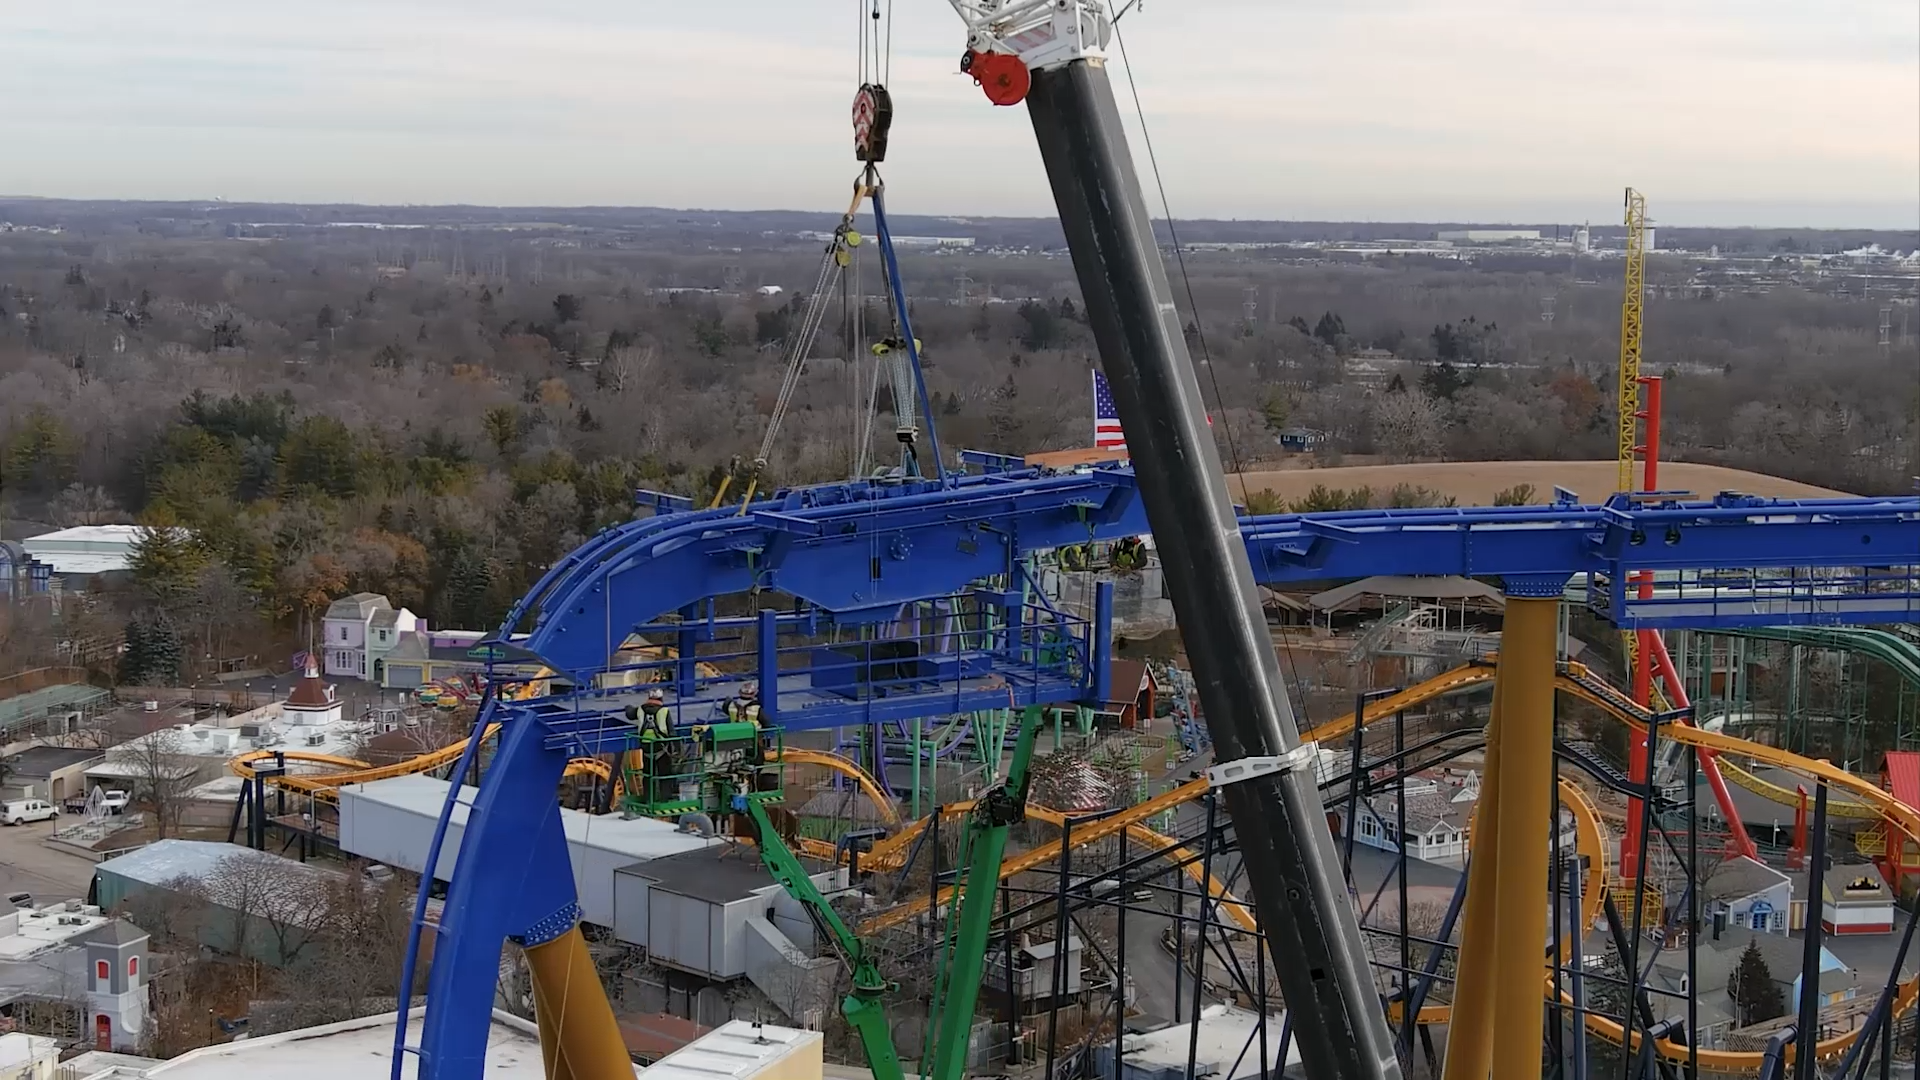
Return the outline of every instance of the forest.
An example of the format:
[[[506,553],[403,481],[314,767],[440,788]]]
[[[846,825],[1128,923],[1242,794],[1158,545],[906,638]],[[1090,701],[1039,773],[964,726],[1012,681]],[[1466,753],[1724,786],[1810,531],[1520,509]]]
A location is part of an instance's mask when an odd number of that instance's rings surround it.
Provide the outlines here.
[[[601,220],[336,227],[281,207],[265,229],[171,208],[90,209],[67,222],[0,233],[0,538],[74,524],[136,522],[153,527],[138,556],[138,592],[118,610],[200,644],[140,677],[182,679],[194,665],[268,636],[300,646],[330,599],[354,590],[380,591],[442,627],[488,628],[549,563],[597,530],[630,517],[639,487],[706,498],[758,453],[809,308],[821,243],[780,229]],[[1274,436],[1293,427],[1325,432],[1315,463],[1611,457],[1621,282],[1618,257],[1355,258],[1289,245],[1187,252],[1173,282],[1225,462],[1247,468],[1284,457]],[[1851,270],[1835,239],[1804,232],[1757,255],[1758,278],[1675,253],[1650,263],[1644,370],[1665,376],[1664,456],[1724,464],[1863,493],[1907,491],[1920,467],[1920,324],[1908,328],[1916,276]],[[1040,243],[903,253],[902,271],[941,446],[1018,453],[1090,445],[1092,343],[1066,252]],[[895,463],[894,400],[869,347],[896,330],[877,260],[865,252],[824,302],[819,331],[769,454],[761,488],[833,479]],[[1893,311],[1890,343],[1879,342],[1883,307]]]

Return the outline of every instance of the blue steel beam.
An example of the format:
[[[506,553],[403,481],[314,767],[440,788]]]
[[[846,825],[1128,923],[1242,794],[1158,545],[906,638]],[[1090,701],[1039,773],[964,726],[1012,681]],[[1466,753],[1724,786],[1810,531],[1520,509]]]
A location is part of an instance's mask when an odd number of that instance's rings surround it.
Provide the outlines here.
[[[984,577],[1014,573],[1021,553],[1148,531],[1130,469],[1103,468],[1056,473],[1030,469],[910,483],[858,482],[779,492],[749,508],[667,514],[607,529],[555,566],[511,614],[508,627],[539,617],[524,645],[559,670],[577,675],[603,669],[631,628],[703,598],[759,590],[780,591],[833,611],[947,596]],[[1920,586],[1912,577],[1792,578],[1786,601],[1749,604],[1738,590],[1721,590],[1706,604],[1629,603],[1624,584],[1635,570],[1721,571],[1754,568],[1907,568],[1920,563],[1920,498],[1769,500],[1726,494],[1712,501],[1643,503],[1622,496],[1602,505],[1382,510],[1241,518],[1241,531],[1257,579],[1271,586],[1392,574],[1549,578],[1584,573],[1599,585],[1589,600],[1595,611],[1625,627],[1920,619]]]

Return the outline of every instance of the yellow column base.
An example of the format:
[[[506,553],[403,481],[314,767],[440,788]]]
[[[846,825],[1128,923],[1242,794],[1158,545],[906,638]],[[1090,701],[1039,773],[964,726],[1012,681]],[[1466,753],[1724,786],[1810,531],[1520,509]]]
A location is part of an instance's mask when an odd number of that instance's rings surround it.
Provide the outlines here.
[[[1499,927],[1496,907],[1501,763],[1499,732],[1503,722],[1503,683],[1496,678],[1479,796],[1470,822],[1467,894],[1462,915],[1461,944],[1456,965],[1456,980],[1442,1080],[1486,1080],[1491,1064],[1493,1028],[1492,988]]]
[[[547,1080],[632,1080],[635,1071],[581,931],[577,925],[557,939],[525,949],[535,1000],[535,1010]]]
[[[1542,896],[1548,882],[1554,812],[1553,771],[1553,723],[1555,662],[1557,650],[1558,600],[1507,596],[1497,680],[1504,686],[1502,722],[1498,732],[1502,773],[1496,910],[1500,930],[1495,953],[1493,1075],[1503,1080],[1537,1080],[1541,1075],[1542,999],[1540,991],[1548,931],[1548,904]]]

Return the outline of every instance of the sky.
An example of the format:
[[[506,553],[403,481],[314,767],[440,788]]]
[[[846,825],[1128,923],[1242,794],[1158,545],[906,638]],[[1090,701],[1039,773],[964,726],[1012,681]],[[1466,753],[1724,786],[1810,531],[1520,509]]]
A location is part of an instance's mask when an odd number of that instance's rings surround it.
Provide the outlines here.
[[[623,205],[838,211],[856,175],[848,116],[857,76],[860,0],[335,0],[300,4],[234,0],[74,0],[7,5],[0,43],[0,193],[57,197],[498,205]],[[1135,117],[1127,74],[1132,72],[1174,216],[1303,220],[1617,222],[1623,186],[1644,190],[1660,224],[1920,228],[1920,2],[1898,0],[1146,0],[1120,22],[1128,54],[1111,67],[1124,116]],[[897,114],[885,175],[895,213],[1051,215],[1051,198],[1023,109],[994,107],[956,68],[964,36],[945,0],[880,0],[895,7],[888,79]],[[1149,185],[1152,176],[1136,121],[1132,146]]]

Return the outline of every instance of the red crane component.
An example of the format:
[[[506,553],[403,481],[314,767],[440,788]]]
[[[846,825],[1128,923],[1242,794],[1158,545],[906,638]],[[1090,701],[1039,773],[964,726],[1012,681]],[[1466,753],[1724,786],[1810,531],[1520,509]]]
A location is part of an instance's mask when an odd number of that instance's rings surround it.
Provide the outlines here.
[[[1018,104],[1024,100],[1031,86],[1031,75],[1025,62],[1015,55],[996,52],[980,52],[969,50],[961,59],[961,71],[971,76],[994,105],[1009,106]]]

